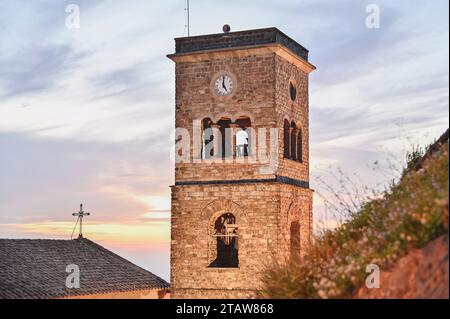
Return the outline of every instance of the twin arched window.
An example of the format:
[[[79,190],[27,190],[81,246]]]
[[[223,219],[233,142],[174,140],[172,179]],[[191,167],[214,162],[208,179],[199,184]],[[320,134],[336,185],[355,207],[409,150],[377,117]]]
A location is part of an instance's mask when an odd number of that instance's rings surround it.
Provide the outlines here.
[[[301,128],[297,128],[296,124],[294,122],[290,123],[286,119],[284,122],[284,127],[283,131],[284,135],[284,158],[289,159],[300,162],[303,162],[303,147],[302,145],[303,141],[302,132]]]
[[[247,117],[240,117],[234,122],[229,118],[224,117],[215,123],[209,118],[202,119],[202,150],[201,155],[202,159],[208,159],[214,157],[222,158],[234,156],[239,157],[245,157],[250,155],[251,147],[251,137],[247,129],[251,127],[251,120]],[[220,134],[216,135],[219,140],[216,144],[214,141],[214,133],[213,128],[217,129]],[[239,129],[237,132],[232,131],[232,128]]]

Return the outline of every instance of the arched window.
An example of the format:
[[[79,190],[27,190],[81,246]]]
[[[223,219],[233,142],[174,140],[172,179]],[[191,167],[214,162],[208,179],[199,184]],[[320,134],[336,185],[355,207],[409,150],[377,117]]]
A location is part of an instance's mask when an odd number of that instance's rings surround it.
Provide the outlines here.
[[[303,143],[302,130],[300,129],[298,130],[297,139],[297,159],[299,162],[303,162],[303,146],[302,141]]]
[[[296,160],[297,158],[297,130],[296,125],[293,121],[291,124],[291,132],[290,139],[291,144],[290,151],[290,157],[292,160]]]
[[[249,136],[247,132],[242,130],[241,130],[236,133],[236,156],[239,157],[244,157],[248,156]]]
[[[284,138],[283,136],[284,150],[284,158],[290,158],[290,125],[288,121],[286,119],[284,122],[284,128],[283,132]]]
[[[226,213],[218,217],[214,224],[214,236],[216,240],[217,248],[216,246],[217,251],[216,258],[208,267],[227,268],[236,268],[239,266],[238,253],[238,236],[237,232],[236,219],[234,215],[230,213]]]
[[[295,261],[299,260],[300,256],[300,248],[301,250],[300,243],[300,223],[296,221],[291,223],[290,228],[290,257],[291,261]]]
[[[202,143],[201,158],[204,159],[208,159],[213,157],[214,155],[213,140],[214,138],[212,128],[212,121],[210,118],[206,118],[202,120]]]
[[[236,133],[236,156],[239,157],[246,157],[250,155],[251,155],[251,151],[252,147],[251,142],[251,137],[248,131],[246,131],[247,129],[251,127],[251,121],[248,117],[242,116],[236,120],[236,123],[237,127],[241,129],[241,130]]]

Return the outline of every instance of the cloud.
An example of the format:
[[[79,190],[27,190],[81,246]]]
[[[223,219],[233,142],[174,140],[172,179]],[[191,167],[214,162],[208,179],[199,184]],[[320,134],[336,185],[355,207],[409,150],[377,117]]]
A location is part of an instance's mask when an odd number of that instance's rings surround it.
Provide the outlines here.
[[[70,47],[66,45],[53,45],[51,46],[42,46],[25,49],[15,56],[13,60],[0,61],[0,74],[1,84],[0,99],[6,99],[19,96],[23,94],[31,94],[37,91],[50,90],[53,88],[61,73],[67,72],[69,68],[74,68],[77,62],[82,56],[74,56]]]
[[[0,110],[0,132],[24,132],[51,138],[66,138],[87,141],[106,141],[110,142],[140,139],[154,135],[164,128],[168,137],[170,124],[170,105],[173,92],[173,73],[170,69],[171,63],[165,56],[172,48],[172,36],[162,23],[162,16],[169,16],[168,21],[177,15],[168,15],[172,3],[156,5],[147,1],[136,1],[134,6],[117,3],[83,1],[76,3],[80,6],[81,28],[72,30],[65,27],[65,2],[52,4],[43,1],[19,6],[5,3],[0,14],[7,27],[0,31],[0,39],[4,39],[0,45],[0,96],[2,103]],[[16,21],[6,14],[20,11],[21,15]],[[153,12],[155,18],[148,20],[148,12]],[[155,46],[155,42],[163,45]]]
[[[169,134],[174,124],[174,65],[165,55],[174,51],[174,37],[185,35],[184,1],[77,1],[81,11],[81,28],[70,30],[65,27],[65,7],[70,1],[42,1],[0,1],[0,224],[31,225],[38,228],[2,228],[0,234],[29,235],[47,222],[46,235],[63,234],[52,223],[72,223],[71,214],[82,200],[93,214],[90,219],[98,228],[112,232],[110,225],[126,224],[130,234],[136,223],[167,222],[167,211],[170,198],[168,185],[173,184],[173,167],[169,160]],[[385,150],[392,150],[399,159],[407,146],[401,136],[410,136],[416,144],[426,145],[448,126],[448,1],[376,1],[381,10],[381,29],[366,29],[364,22],[367,15],[364,7],[373,1],[356,1],[309,0],[231,1],[191,1],[191,35],[217,33],[225,23],[231,24],[232,30],[276,26],[310,50],[310,61],[318,67],[310,79],[310,136],[312,176],[326,176],[330,166],[339,167],[351,175],[355,173],[368,184],[377,184],[387,179],[370,168],[371,163],[386,156]],[[152,254],[144,248],[132,252],[133,245],[121,246],[113,245],[142,264],[150,265],[140,254]],[[323,219],[323,205],[318,201],[314,211],[318,219]],[[314,189],[320,187],[312,177],[311,184]],[[168,257],[167,247],[159,256]]]
[[[0,223],[15,223],[25,221],[54,220],[72,220],[71,213],[77,209],[79,203],[83,202],[93,214],[95,220],[120,220],[136,218],[154,209],[168,209],[160,199],[169,195],[169,185],[173,183],[171,174],[165,173],[172,170],[168,152],[154,152],[152,143],[114,144],[76,142],[68,140],[50,140],[18,134],[0,134],[0,142],[2,153],[0,160],[0,214]]]

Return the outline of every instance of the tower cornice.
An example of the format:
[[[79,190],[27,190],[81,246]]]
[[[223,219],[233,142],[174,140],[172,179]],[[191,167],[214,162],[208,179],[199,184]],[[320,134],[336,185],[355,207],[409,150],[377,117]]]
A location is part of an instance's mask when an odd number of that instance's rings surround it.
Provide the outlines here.
[[[279,43],[269,44],[246,46],[235,48],[215,49],[182,53],[176,53],[167,55],[168,58],[177,63],[182,63],[199,62],[213,59],[238,58],[242,58],[247,56],[272,54],[273,53],[283,58],[308,74],[317,69],[314,65],[299,56],[289,49]]]

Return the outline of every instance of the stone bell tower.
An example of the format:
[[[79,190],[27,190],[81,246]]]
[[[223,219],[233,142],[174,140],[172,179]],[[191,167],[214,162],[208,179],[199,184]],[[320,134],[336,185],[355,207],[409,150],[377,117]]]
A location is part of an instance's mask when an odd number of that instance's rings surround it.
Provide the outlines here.
[[[308,51],[294,40],[275,28],[262,29],[180,38],[175,39],[177,52],[167,56],[176,63],[176,128],[184,130],[176,133],[176,153],[180,158],[175,165],[175,184],[172,188],[171,268],[172,298],[250,298],[256,296],[261,287],[260,273],[275,260],[283,262],[294,261],[301,257],[310,240],[312,232],[312,191],[309,187],[309,129],[308,76],[316,68],[308,62]]]

